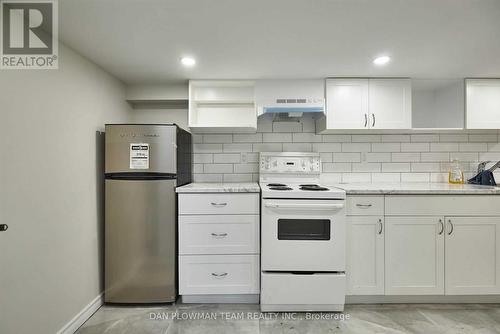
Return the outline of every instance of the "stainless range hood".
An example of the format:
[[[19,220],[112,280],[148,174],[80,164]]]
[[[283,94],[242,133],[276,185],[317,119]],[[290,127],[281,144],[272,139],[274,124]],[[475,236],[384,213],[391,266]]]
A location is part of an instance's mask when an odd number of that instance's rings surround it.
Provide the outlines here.
[[[255,88],[255,94],[258,116],[271,114],[279,118],[297,118],[301,117],[305,114],[311,114],[319,116],[325,114],[325,97],[324,80],[320,79],[315,79],[311,80],[257,80]]]

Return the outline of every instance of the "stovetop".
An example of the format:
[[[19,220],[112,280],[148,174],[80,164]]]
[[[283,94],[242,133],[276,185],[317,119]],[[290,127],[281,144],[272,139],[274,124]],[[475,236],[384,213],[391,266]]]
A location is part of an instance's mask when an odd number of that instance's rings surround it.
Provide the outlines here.
[[[319,198],[324,199],[345,199],[345,190],[329,186],[326,186],[314,183],[307,183],[301,182],[295,183],[289,182],[285,183],[279,182],[272,182],[268,183],[264,182],[260,184],[262,191],[262,198],[291,198],[302,199],[300,198],[311,199]]]
[[[260,152],[260,174],[259,178],[262,191],[262,198],[269,198],[322,199],[345,199],[345,190],[320,184],[321,163],[319,153],[315,152]]]

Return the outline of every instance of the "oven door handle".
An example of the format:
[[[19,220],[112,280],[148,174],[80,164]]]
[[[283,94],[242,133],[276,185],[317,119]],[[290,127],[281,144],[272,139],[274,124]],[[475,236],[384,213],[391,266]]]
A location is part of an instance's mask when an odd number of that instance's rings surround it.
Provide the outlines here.
[[[266,202],[265,207],[269,208],[290,209],[300,209],[321,210],[339,210],[343,208],[344,208],[344,204],[340,203],[334,204],[285,204],[271,203],[267,203]]]

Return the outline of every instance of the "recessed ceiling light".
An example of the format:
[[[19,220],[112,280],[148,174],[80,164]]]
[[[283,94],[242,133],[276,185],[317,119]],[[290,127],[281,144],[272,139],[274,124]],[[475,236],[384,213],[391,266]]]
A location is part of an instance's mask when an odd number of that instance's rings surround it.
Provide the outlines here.
[[[382,56],[375,58],[373,61],[374,64],[380,66],[385,65],[390,62],[391,58],[388,56]]]
[[[182,65],[183,65],[187,67],[191,67],[195,65],[196,64],[196,60],[194,58],[190,57],[182,57],[181,60]]]

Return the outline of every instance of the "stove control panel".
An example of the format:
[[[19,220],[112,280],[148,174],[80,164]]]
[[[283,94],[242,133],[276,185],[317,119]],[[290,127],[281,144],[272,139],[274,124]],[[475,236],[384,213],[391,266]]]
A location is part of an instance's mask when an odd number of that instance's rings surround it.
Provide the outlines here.
[[[299,173],[312,174],[320,174],[320,160],[319,156],[277,156],[261,155],[260,160],[260,173],[281,173],[288,174],[286,173],[295,174]]]

